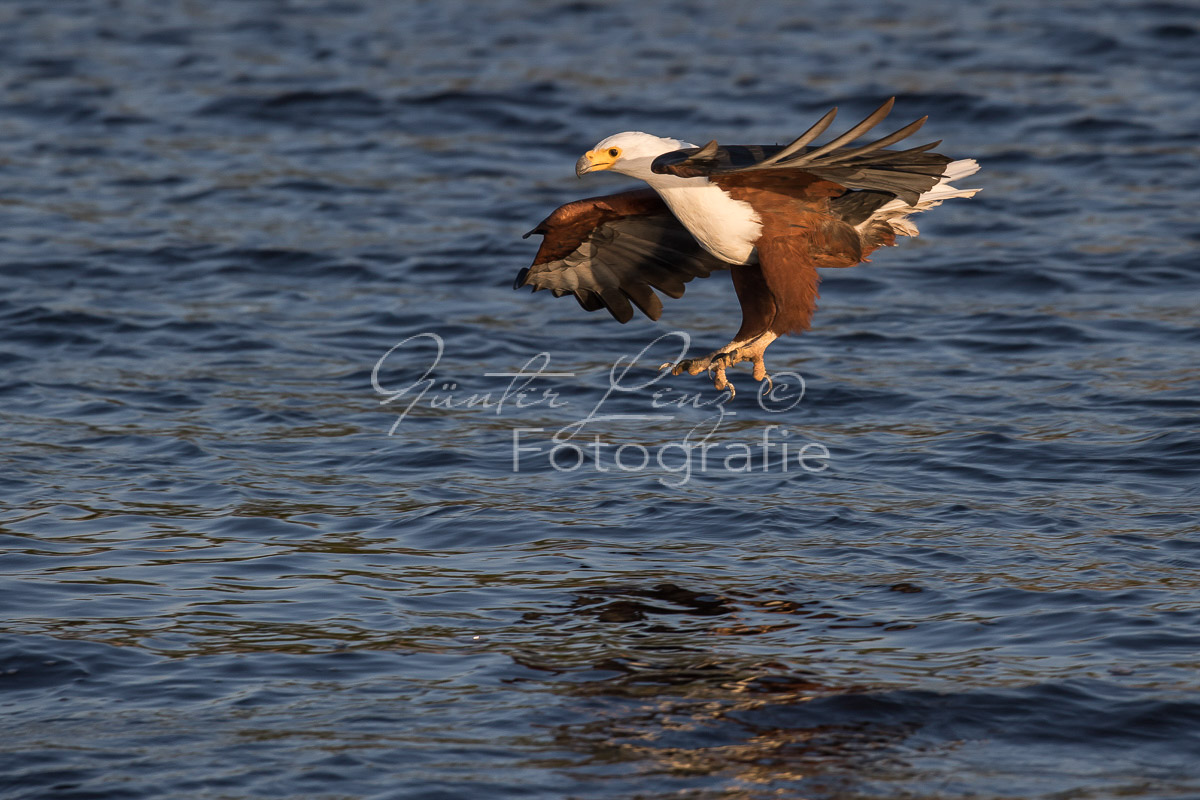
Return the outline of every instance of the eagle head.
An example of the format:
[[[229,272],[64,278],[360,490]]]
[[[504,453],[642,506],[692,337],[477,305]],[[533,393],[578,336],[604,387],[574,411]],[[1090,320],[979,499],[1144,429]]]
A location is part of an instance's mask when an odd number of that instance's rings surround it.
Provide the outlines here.
[[[644,132],[628,131],[609,136],[579,158],[576,165],[576,173],[579,178],[590,172],[608,170],[644,180],[651,175],[650,166],[655,158],[664,153],[693,146],[679,140],[655,136]]]

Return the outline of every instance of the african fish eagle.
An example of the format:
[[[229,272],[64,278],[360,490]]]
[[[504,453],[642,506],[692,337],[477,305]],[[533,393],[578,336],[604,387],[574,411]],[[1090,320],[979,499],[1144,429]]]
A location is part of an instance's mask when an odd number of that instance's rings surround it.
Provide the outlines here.
[[[979,189],[957,189],[950,183],[978,171],[974,159],[955,160],[931,151],[940,141],[902,150],[885,149],[918,131],[927,116],[868,144],[846,147],[881,122],[892,109],[893,97],[857,125],[820,147],[810,144],[830,126],[838,110],[834,108],[787,146],[720,146],[713,140],[702,147],[641,132],[621,132],[603,140],[577,160],[577,176],[606,169],[644,181],[650,188],[579,200],[561,206],[529,232],[545,236],[531,266],[519,273],[513,288],[550,289],[557,297],[571,292],[586,311],[606,308],[622,324],[633,317],[631,302],[654,321],[661,317],[662,303],[651,287],[671,297],[681,297],[686,281],[728,268],[742,309],[742,325],[730,343],[705,357],[685,359],[674,365],[671,374],[708,372],[718,390],[734,391],[725,369],[744,361],[752,362],[755,380],[767,378],[763,352],[780,335],[808,330],[818,296],[818,267],[854,267],[880,246],[895,244],[896,236],[917,236],[918,230],[908,217],[952,198],[973,196]]]

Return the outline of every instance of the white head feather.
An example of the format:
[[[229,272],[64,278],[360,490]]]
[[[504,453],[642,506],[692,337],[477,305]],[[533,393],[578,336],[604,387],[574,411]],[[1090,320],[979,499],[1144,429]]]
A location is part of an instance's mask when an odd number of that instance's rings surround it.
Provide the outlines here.
[[[654,159],[662,154],[685,148],[695,147],[695,145],[677,139],[661,137],[638,131],[627,131],[610,136],[598,143],[593,150],[597,152],[603,152],[612,148],[620,148],[620,155],[609,170],[615,172],[646,181],[656,177],[649,169]]]

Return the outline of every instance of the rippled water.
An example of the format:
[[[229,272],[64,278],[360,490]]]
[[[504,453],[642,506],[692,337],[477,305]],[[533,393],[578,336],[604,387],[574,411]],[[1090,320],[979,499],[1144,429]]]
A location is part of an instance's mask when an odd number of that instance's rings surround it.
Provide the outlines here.
[[[1158,798],[1200,796],[1200,491],[1196,157],[1200,156],[1200,23],[1194,3],[683,3],[15,2],[0,4],[0,393],[4,423],[0,667],[0,793],[7,798],[663,797]],[[698,141],[773,142],[796,134],[834,103],[852,118],[896,93],[898,122],[927,113],[946,154],[980,159],[982,194],[923,215],[923,235],[853,270],[828,272],[814,331],[773,345],[767,361],[790,385],[759,403],[745,371],[729,404],[700,379],[655,374],[689,332],[699,353],[728,341],[738,313],[726,276],[693,283],[660,323],[617,324],[560,299],[509,290],[536,245],[518,237],[560,202],[621,187],[607,176],[576,183],[573,160],[602,136],[631,127]],[[680,443],[708,431],[708,463]],[[551,448],[565,426],[578,447]]]

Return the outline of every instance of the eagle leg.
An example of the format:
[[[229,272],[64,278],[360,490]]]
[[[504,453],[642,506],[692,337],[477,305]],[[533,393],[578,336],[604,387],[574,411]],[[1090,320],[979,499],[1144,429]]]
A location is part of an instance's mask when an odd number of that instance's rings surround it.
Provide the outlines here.
[[[766,331],[755,336],[731,342],[723,348],[701,358],[683,359],[672,367],[671,375],[679,375],[685,372],[693,376],[706,371],[714,381],[714,386],[718,391],[729,390],[732,397],[736,395],[736,389],[727,377],[726,370],[735,365],[744,362],[750,362],[753,366],[753,377],[758,381],[767,380],[769,388],[773,384],[766,370],[764,358],[765,350],[778,336],[772,332]],[[665,364],[659,369],[664,369],[671,365]]]
[[[784,332],[804,330],[815,306],[817,273],[815,269],[788,272],[791,240],[785,236],[782,244],[788,250],[779,257],[774,246],[759,244],[759,262],[736,267],[731,272],[732,281],[742,309],[742,324],[731,343],[703,358],[682,360],[671,369],[674,376],[685,372],[694,375],[706,370],[713,378],[717,391],[728,389],[733,397],[736,392],[725,372],[737,363],[748,362],[753,365],[753,377],[759,381],[768,380],[768,387],[773,387],[766,370],[764,355],[766,348]],[[781,262],[784,268],[774,289],[764,274],[764,255],[771,257],[769,267]]]

